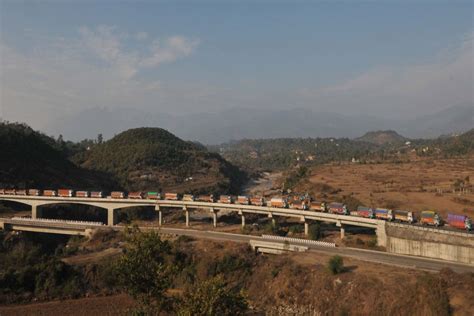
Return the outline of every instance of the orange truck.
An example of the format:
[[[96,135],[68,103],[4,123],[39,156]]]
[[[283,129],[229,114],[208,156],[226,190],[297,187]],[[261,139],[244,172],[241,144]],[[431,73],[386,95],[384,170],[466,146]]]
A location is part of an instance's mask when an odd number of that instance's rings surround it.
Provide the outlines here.
[[[111,192],[111,193],[110,197],[114,199],[124,199],[125,197],[125,193],[121,191],[115,191]]]
[[[86,198],[90,196],[88,195],[90,195],[88,191],[77,191],[76,193],[76,197]]]
[[[212,203],[216,201],[215,200],[214,195],[210,194],[212,195],[199,195],[196,200],[202,202],[208,202]]]
[[[264,206],[265,204],[266,203],[264,198],[259,196],[255,196],[250,198],[250,203],[251,205],[260,206]]]
[[[422,225],[426,225],[435,226],[437,227],[441,225],[442,224],[441,219],[438,214],[434,211],[422,211],[421,213],[420,222]]]
[[[174,193],[168,192],[166,193],[165,194],[165,200],[179,200],[180,198],[179,199],[179,195],[178,193]]]
[[[232,204],[233,202],[232,196],[228,195],[220,195],[219,202],[220,203],[228,204]]]
[[[143,199],[144,197],[144,193],[142,192],[136,191],[138,192],[129,192],[128,197],[130,199]]]
[[[28,189],[28,195],[33,196],[39,196],[41,195],[41,191],[37,189]]]
[[[194,195],[190,194],[184,194],[182,200],[185,201],[191,201],[191,202],[195,200],[195,199]]]
[[[251,204],[250,203],[250,199],[246,196],[238,196],[236,202],[236,204],[247,205]]]
[[[272,197],[270,201],[270,205],[271,207],[280,208],[288,208],[288,203],[286,198],[282,197]]]
[[[57,196],[57,192],[54,190],[44,190],[43,192],[43,196],[52,197],[53,197]]]

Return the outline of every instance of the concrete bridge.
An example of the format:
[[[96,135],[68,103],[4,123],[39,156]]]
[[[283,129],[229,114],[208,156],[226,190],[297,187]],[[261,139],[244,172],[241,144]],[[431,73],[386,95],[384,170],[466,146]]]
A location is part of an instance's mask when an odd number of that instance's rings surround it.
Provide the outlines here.
[[[217,224],[217,212],[222,210],[235,211],[241,216],[242,226],[245,226],[245,214],[261,214],[273,219],[277,216],[291,218],[297,218],[300,222],[304,224],[304,231],[307,236],[309,229],[309,225],[311,221],[329,222],[334,223],[340,228],[341,234],[341,238],[344,238],[345,228],[348,225],[375,229],[377,236],[377,241],[380,246],[386,246],[386,234],[385,230],[386,222],[382,220],[318,212],[307,210],[301,210],[263,206],[217,203],[193,201],[171,200],[131,199],[95,198],[65,197],[28,196],[12,195],[0,195],[0,201],[10,201],[27,205],[31,207],[33,219],[41,218],[41,207],[49,205],[60,204],[74,204],[94,206],[103,209],[107,211],[107,224],[110,226],[115,226],[117,217],[116,210],[132,207],[142,206],[153,207],[158,213],[158,222],[161,227],[162,223],[162,208],[175,208],[182,209],[185,214],[186,222],[186,226],[189,226],[189,211],[193,209],[208,209],[212,215],[214,228]]]
[[[0,218],[0,229],[9,230],[35,232],[56,234],[69,235],[91,236],[94,230],[100,228],[107,226],[94,222],[72,221],[65,220],[43,219],[21,218]]]

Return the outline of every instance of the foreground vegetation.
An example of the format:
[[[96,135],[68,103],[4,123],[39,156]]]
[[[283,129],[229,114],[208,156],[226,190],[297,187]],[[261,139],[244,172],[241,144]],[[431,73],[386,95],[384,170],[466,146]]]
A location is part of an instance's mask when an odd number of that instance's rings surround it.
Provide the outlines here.
[[[135,299],[135,306],[130,310],[129,304],[122,312],[146,315],[233,315],[274,313],[279,314],[313,314],[324,313],[333,315],[346,314],[362,315],[373,314],[388,315],[403,314],[448,315],[452,313],[463,315],[473,310],[474,274],[459,275],[448,270],[435,274],[386,266],[365,263],[361,266],[355,261],[337,256],[331,258],[312,255],[311,260],[298,261],[302,255],[284,256],[258,256],[244,245],[206,241],[198,241],[185,237],[165,239],[153,232],[144,233],[133,228],[124,233],[106,231],[98,233],[90,240],[79,238],[38,237],[43,235],[15,234],[3,234],[0,262],[0,305],[15,303],[84,297],[88,296],[127,293]],[[114,256],[100,257],[87,263],[75,260],[84,256],[91,258],[109,249],[120,249]]]

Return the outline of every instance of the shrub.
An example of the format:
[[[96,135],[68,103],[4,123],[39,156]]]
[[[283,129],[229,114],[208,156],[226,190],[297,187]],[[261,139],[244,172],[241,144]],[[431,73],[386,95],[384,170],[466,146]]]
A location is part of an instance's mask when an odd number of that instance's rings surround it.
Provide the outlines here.
[[[308,235],[309,233],[309,238],[312,240],[317,240],[323,237],[323,236],[319,222],[314,224],[310,225]]]
[[[331,273],[335,275],[336,274],[338,274],[344,272],[344,265],[342,256],[336,255],[332,257],[331,257],[328,262],[328,268]]]

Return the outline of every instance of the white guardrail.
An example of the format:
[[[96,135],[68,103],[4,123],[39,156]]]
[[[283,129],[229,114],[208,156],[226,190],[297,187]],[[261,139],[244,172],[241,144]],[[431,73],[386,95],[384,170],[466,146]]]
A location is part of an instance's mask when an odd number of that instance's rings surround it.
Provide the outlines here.
[[[89,225],[98,226],[103,226],[105,225],[101,222],[82,221],[72,220],[67,220],[51,219],[39,218],[35,219],[27,217],[14,217],[10,219],[12,220],[30,222],[41,222],[48,223],[69,224]]]
[[[262,238],[266,239],[271,240],[283,241],[300,243],[312,245],[328,247],[335,248],[337,244],[329,242],[319,241],[305,239],[286,237],[270,235],[262,235]]]

